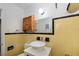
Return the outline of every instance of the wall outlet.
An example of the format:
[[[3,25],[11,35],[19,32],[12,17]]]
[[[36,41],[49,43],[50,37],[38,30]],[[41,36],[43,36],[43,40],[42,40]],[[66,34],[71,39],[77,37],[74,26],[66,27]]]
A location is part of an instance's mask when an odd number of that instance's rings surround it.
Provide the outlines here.
[[[43,37],[37,37],[36,40],[43,41]]]
[[[38,37],[35,39],[40,41],[41,40],[40,37]]]
[[[36,40],[40,41],[44,41],[44,37],[37,36],[39,37],[36,38]]]
[[[13,44],[12,46],[7,47],[7,51],[15,49],[14,48]]]
[[[45,40],[46,42],[50,42],[50,41],[49,37],[46,37]]]

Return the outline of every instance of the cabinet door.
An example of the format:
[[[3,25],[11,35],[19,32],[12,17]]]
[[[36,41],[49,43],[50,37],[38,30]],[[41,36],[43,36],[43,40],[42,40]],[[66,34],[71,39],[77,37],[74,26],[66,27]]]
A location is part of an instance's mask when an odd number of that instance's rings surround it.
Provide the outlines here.
[[[35,16],[32,16],[32,21],[31,26],[32,32],[36,32],[36,25]]]
[[[23,20],[23,31],[26,32],[34,32],[35,27],[34,23],[35,23],[34,19],[35,20],[34,16],[28,16],[30,17],[25,17]]]

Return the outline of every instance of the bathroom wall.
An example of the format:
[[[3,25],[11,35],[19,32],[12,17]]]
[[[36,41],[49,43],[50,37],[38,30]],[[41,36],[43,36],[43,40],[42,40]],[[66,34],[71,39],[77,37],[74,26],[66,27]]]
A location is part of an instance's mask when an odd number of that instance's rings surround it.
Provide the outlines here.
[[[8,56],[12,56],[17,55],[23,53],[25,40],[25,35],[24,34],[20,35],[22,34],[15,34],[13,35],[6,35],[5,38],[6,39],[5,42],[5,55]],[[13,46],[13,48],[8,48],[12,46]],[[11,50],[8,50],[9,49]]]
[[[55,42],[53,52],[54,50],[54,55],[66,55],[75,56],[79,56],[79,42],[78,44],[79,40],[79,30],[78,32],[79,28],[79,16],[75,16],[75,17],[66,18],[60,19],[55,20],[55,35],[54,36]]]
[[[10,4],[6,3],[4,4],[0,4],[0,7],[2,11],[4,11],[6,12],[1,14],[3,14],[2,17],[6,18],[2,20],[6,20],[3,22],[6,24],[5,27],[5,32],[10,32],[8,33],[13,32],[14,32],[18,31],[22,32],[22,20],[24,16],[24,12],[22,8],[18,7],[14,4]],[[4,17],[4,15],[5,15],[5,16]],[[21,30],[19,30],[19,29],[20,29]]]
[[[52,49],[54,42],[53,44],[54,40],[53,42],[54,39],[52,35],[48,35],[34,34],[7,34],[9,35],[5,35],[5,39],[6,39],[5,43],[6,47],[5,45],[5,50],[6,54],[4,55],[9,56],[11,56],[18,55],[22,53],[23,53],[24,49],[24,43],[28,43],[34,41],[36,41],[36,38],[39,36],[44,38],[45,40],[45,37],[50,37],[50,42],[46,44],[48,45],[46,46],[50,46]],[[14,46],[14,49],[7,51],[7,48],[10,46]],[[44,40],[43,39],[43,41],[44,41]],[[26,46],[26,48],[27,48],[27,47]]]
[[[63,56],[67,55],[65,56],[70,55],[71,57],[71,55],[75,56],[79,55],[79,50],[78,52],[79,48],[79,16],[75,16],[77,17],[72,17],[60,19],[58,20],[59,19],[55,20],[55,26],[54,24],[55,29],[54,27],[55,34],[54,35],[50,35],[36,34],[24,34],[18,35],[20,34],[15,35],[17,34],[6,35],[6,46],[5,48],[7,48],[7,46],[11,45],[13,43],[9,43],[9,39],[10,40],[14,38],[14,42],[15,41],[16,41],[16,44],[15,42],[13,44],[19,46],[21,44],[23,44],[19,47],[23,49],[19,50],[16,46],[15,48],[16,54],[12,53],[14,52],[12,49],[11,53],[12,52],[11,54],[9,53],[7,52],[9,51],[6,51],[6,55],[17,55],[20,54],[18,52],[22,53],[24,48],[24,46],[23,46],[25,42],[30,43],[28,42],[35,41],[38,36],[43,37],[43,39],[45,39],[47,37],[51,38],[50,39],[50,41],[45,43],[47,43],[47,47],[48,46],[52,48],[51,55],[54,56],[52,55],[59,56]],[[19,43],[21,40],[22,39],[26,41],[22,43],[22,41],[19,45]],[[15,37],[19,36],[17,40],[17,42],[16,40],[15,38],[17,38]],[[19,38],[20,40],[18,43]],[[46,40],[42,40],[44,41]],[[11,40],[10,42],[12,42]]]
[[[4,6],[6,5],[0,4],[1,14],[1,18],[0,16],[1,20],[1,55],[5,55],[5,48],[4,50],[5,44],[5,40],[4,36],[5,30],[5,18],[6,20],[5,15],[5,7]]]
[[[21,32],[23,31],[21,31],[22,29],[22,19],[24,15],[24,13],[22,9],[13,4],[5,4],[7,3],[3,4],[4,3],[0,4],[1,14],[1,26],[2,24],[1,28],[2,32],[1,30],[1,41],[2,49],[1,47],[2,52],[1,50],[2,55],[5,55],[5,49],[4,51],[5,43],[4,33],[9,32],[16,32],[16,30]],[[21,30],[19,30],[19,29],[20,29]]]
[[[20,8],[13,4],[8,4],[4,7],[6,7],[6,11],[5,15],[6,13],[6,18],[5,23],[6,21],[6,25],[5,28],[6,26],[6,31],[4,32],[9,32],[7,33],[14,32],[19,32],[17,31],[22,32],[22,23],[24,15],[24,13],[23,9]]]

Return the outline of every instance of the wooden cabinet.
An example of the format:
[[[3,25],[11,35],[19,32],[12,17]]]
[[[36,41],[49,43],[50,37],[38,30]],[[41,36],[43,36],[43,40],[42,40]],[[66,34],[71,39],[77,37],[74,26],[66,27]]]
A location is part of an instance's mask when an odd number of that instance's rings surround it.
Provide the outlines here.
[[[36,23],[35,20],[35,16],[29,16],[24,18],[23,19],[23,31],[26,32],[35,32],[36,30],[36,25],[35,27]]]

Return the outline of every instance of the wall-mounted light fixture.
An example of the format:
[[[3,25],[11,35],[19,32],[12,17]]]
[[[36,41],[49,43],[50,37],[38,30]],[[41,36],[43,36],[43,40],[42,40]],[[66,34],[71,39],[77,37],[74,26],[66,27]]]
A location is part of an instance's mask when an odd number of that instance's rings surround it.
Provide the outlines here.
[[[57,7],[57,3],[55,3],[56,9]]]
[[[40,15],[44,15],[45,13],[45,11],[41,8],[40,7],[38,11]]]

